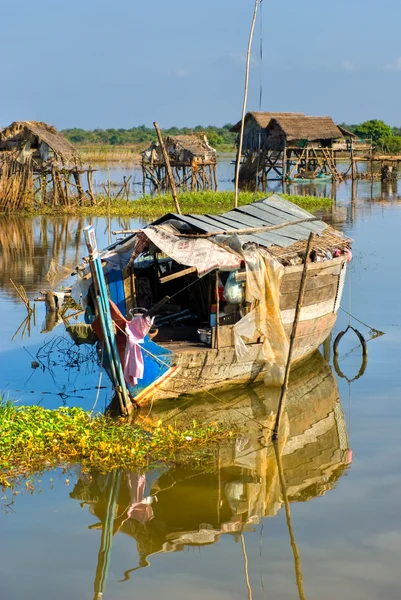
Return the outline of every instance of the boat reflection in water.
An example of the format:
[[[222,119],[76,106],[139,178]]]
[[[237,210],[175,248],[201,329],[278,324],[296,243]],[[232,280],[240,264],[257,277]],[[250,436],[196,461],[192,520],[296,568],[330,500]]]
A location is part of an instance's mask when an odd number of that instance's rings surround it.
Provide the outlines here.
[[[230,534],[238,537],[265,517],[273,517],[285,505],[289,525],[289,502],[306,501],[321,495],[333,488],[351,461],[344,418],[336,381],[330,366],[317,352],[310,360],[292,372],[281,438],[276,449],[270,441],[280,389],[267,388],[260,384],[219,393],[218,397],[207,394],[200,398],[191,397],[186,407],[182,400],[157,403],[152,416],[181,426],[195,419],[199,422],[219,421],[236,424],[241,432],[236,439],[218,447],[214,461],[206,467],[166,466],[144,473],[118,471],[108,474],[86,473],[78,481],[70,497],[86,502],[92,514],[99,518],[98,527],[102,529],[102,539],[95,585],[95,598],[103,592],[113,536],[120,531],[135,538],[139,561],[131,571],[149,565],[149,557],[156,553],[178,551],[187,546],[199,546],[218,542],[221,535]],[[294,551],[296,569],[300,559]],[[127,579],[131,575],[129,570],[123,576]]]

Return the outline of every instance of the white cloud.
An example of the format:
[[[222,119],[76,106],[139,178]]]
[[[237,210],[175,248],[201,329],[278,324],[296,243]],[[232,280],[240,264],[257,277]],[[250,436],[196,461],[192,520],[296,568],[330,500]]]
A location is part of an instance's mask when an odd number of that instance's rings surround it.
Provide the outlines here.
[[[347,59],[346,59],[342,61],[342,66],[345,71],[352,72],[357,70],[355,63]]]
[[[173,70],[173,75],[179,78],[184,78],[188,76],[189,74],[189,72],[183,68],[181,67],[175,67]]]
[[[385,70],[390,71],[401,71],[401,56],[399,57],[397,57],[394,62],[390,64],[385,66]]]

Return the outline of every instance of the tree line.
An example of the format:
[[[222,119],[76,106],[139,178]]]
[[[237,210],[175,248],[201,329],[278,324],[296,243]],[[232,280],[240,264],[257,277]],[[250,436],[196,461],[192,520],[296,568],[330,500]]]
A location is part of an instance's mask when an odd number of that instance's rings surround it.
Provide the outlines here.
[[[114,146],[125,145],[136,145],[140,144],[145,147],[157,139],[156,133],[153,127],[141,125],[127,129],[102,129],[86,130],[78,128],[66,129],[61,132],[75,145],[110,145]],[[342,123],[341,126],[357,135],[358,137],[372,141],[377,150],[389,153],[401,153],[401,127],[391,127],[381,120],[374,119],[358,124],[348,124]],[[211,145],[216,148],[235,145],[237,134],[230,131],[233,125],[228,123],[222,127],[198,125],[192,128],[186,127],[172,127],[163,130],[163,135],[184,135],[205,132]]]
[[[76,128],[63,130],[62,132],[73,144],[82,145],[130,145],[139,144],[148,145],[157,139],[155,128],[141,125],[127,129],[101,129],[87,130]],[[232,124],[228,123],[222,127],[210,126],[205,127],[198,124],[195,128],[182,127],[184,128],[172,127],[163,130],[163,135],[170,135],[172,136],[206,132],[210,144],[214,147],[225,145],[235,145],[236,134],[231,132]]]

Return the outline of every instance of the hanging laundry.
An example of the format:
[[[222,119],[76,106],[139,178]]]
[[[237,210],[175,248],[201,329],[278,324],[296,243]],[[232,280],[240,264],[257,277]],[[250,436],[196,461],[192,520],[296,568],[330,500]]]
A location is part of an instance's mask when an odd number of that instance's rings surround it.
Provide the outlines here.
[[[144,368],[144,362],[141,348],[139,344],[144,342],[144,338],[148,334],[153,322],[153,318],[138,315],[126,323],[125,327],[125,331],[127,335],[127,340],[124,365],[124,376],[127,383],[133,385],[137,385],[137,380],[143,378]]]
[[[352,251],[350,249],[346,248],[345,247],[344,252],[343,250],[344,254],[347,258],[347,262],[351,262],[352,258]]]

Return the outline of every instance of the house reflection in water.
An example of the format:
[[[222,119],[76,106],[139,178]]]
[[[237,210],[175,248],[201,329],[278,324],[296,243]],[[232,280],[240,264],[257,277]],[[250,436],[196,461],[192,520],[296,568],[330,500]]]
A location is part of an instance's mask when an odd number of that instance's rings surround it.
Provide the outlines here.
[[[199,422],[214,421],[236,424],[241,432],[236,440],[218,447],[214,464],[204,469],[185,466],[164,467],[144,473],[120,472],[82,475],[70,496],[86,503],[102,529],[102,543],[95,586],[95,596],[103,590],[112,538],[118,531],[135,538],[138,554],[138,564],[134,569],[149,565],[149,557],[154,553],[177,551],[186,547],[216,543],[223,534],[239,535],[256,524],[261,518],[275,516],[283,506],[284,498],[278,468],[283,470],[287,497],[290,502],[305,501],[323,494],[334,487],[352,459],[336,380],[330,367],[318,352],[310,360],[293,371],[291,376],[286,415],[283,419],[284,433],[278,446],[279,462],[270,439],[280,390],[268,388],[261,384],[220,392],[218,398],[207,395],[185,401],[168,402],[165,407],[161,401],[154,408],[154,419],[172,420],[178,427],[195,419]]]

